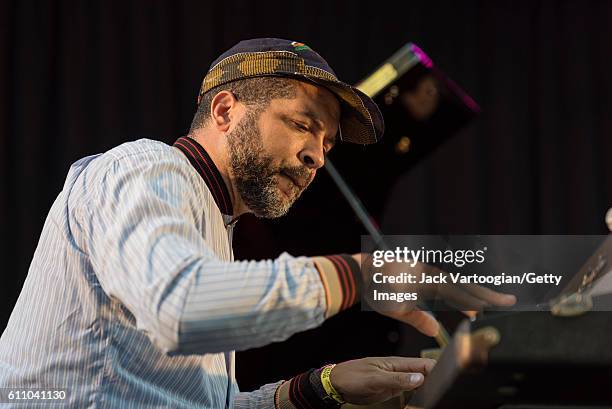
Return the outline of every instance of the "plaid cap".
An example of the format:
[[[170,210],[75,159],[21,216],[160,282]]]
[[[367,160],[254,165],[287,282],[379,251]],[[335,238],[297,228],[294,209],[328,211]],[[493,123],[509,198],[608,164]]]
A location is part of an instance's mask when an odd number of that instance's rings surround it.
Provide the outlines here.
[[[371,144],[380,140],[384,131],[384,123],[382,115],[376,103],[368,96],[354,87],[338,80],[333,70],[322,57],[305,44],[293,41],[273,38],[261,38],[241,41],[216,59],[212,64],[202,83],[198,98],[198,105],[203,94],[215,87],[244,78],[267,76],[276,76],[289,77],[317,84],[325,87],[337,97],[341,105],[340,138],[345,141],[362,144]]]

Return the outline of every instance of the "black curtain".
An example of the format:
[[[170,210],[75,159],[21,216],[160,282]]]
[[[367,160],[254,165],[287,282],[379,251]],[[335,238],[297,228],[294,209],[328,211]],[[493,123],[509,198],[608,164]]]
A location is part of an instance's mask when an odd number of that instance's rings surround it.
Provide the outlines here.
[[[0,320],[4,328],[21,288],[47,212],[62,186],[69,165],[80,157],[99,152],[126,141],[144,137],[170,142],[188,130],[199,85],[212,59],[241,39],[265,36],[283,37],[305,42],[325,57],[343,80],[354,84],[409,40],[420,45],[443,71],[460,84],[482,106],[482,114],[460,133],[407,173],[361,182],[393,184],[389,197],[365,198],[387,202],[382,224],[387,233],[605,234],[604,212],[612,203],[612,83],[612,1],[562,1],[420,0],[399,2],[333,1],[290,2],[286,1],[177,2],[165,1],[46,1],[4,0],[0,5],[0,213],[3,305]],[[358,250],[360,227],[340,198],[321,195],[316,184],[284,221],[262,222],[246,217],[235,232],[238,257],[270,257],[285,249],[295,254]],[[243,384],[246,388],[328,360],[375,353],[398,340],[394,331],[383,333],[381,342],[368,337],[377,324],[366,325],[358,311],[288,343],[243,354]],[[375,176],[385,164],[353,163],[353,167],[371,166]],[[350,165],[341,170],[350,176]]]

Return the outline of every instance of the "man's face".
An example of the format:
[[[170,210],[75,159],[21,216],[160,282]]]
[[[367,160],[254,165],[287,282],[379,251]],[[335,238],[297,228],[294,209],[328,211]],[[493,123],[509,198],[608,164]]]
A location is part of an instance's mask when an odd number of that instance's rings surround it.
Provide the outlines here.
[[[258,217],[267,218],[275,218],[285,215],[291,206],[312,181],[318,168],[323,167],[325,155],[334,145],[340,116],[339,103],[332,93],[324,88],[307,83],[296,81],[296,97],[292,99],[273,99],[267,107],[258,115],[252,108],[248,108],[247,113],[234,130],[227,134],[231,169],[238,192],[248,208]]]

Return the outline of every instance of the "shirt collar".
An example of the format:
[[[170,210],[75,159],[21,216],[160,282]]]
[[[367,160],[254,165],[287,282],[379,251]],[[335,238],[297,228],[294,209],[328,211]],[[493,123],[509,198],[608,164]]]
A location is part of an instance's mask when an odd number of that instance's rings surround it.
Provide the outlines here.
[[[204,148],[194,139],[186,136],[178,138],[173,145],[181,151],[188,159],[191,164],[202,178],[206,184],[212,195],[217,206],[224,215],[233,215],[233,207],[227,187],[218,169]]]

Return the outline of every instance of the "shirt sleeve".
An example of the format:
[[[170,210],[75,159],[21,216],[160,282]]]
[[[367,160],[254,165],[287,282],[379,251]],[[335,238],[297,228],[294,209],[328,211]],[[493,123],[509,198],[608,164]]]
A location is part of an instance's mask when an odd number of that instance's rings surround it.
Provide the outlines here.
[[[286,339],[293,334],[319,325],[324,319],[355,302],[358,289],[355,278],[356,266],[348,267],[351,257],[335,256],[315,258],[293,257],[285,253],[275,260],[231,262],[220,260],[206,243],[216,237],[204,237],[206,218],[202,214],[208,208],[198,192],[203,189],[197,175],[186,163],[156,151],[117,158],[106,158],[84,183],[93,185],[82,225],[87,226],[87,250],[97,278],[107,295],[119,299],[135,317],[138,328],[146,333],[155,345],[168,354],[200,354],[251,348]]]
[[[280,381],[278,382],[264,385],[257,390],[249,392],[240,392],[236,394],[232,403],[232,409],[275,409],[276,407],[275,400],[276,392],[279,387],[284,381]]]

